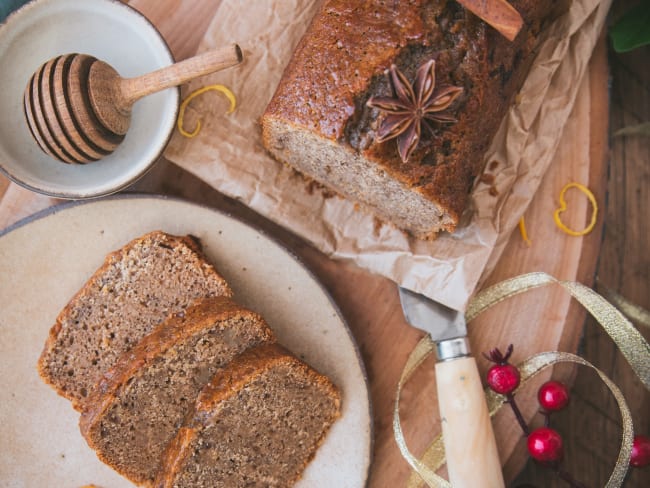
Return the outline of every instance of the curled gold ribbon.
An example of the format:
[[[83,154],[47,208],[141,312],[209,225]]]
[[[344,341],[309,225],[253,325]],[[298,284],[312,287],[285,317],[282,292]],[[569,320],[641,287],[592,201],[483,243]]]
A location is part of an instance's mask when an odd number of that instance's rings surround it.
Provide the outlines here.
[[[492,306],[510,297],[547,284],[555,283],[560,285],[585,307],[603,327],[620,349],[643,384],[650,390],[650,347],[643,337],[617,309],[588,287],[574,282],[558,280],[545,273],[530,273],[501,282],[477,294],[470,303],[465,316],[468,322]],[[409,356],[398,383],[393,415],[393,425],[395,438],[402,455],[414,470],[408,482],[408,487],[418,487],[423,480],[431,488],[451,488],[450,483],[435,473],[446,461],[441,435],[437,436],[426,450],[421,459],[416,458],[408,449],[401,427],[399,410],[402,387],[417,368],[434,351],[434,343],[427,335],[417,345]],[[553,351],[540,353],[526,360],[518,366],[521,376],[520,388],[543,369],[561,362],[572,362],[594,369],[601,379],[608,387],[617,401],[621,413],[623,429],[622,442],[617,461],[606,487],[611,488],[621,486],[627,471],[633,438],[633,425],[631,415],[621,392],[607,376],[586,360],[573,354]],[[486,400],[491,417],[504,405],[504,397],[486,388]]]
[[[627,317],[633,322],[646,327],[650,327],[650,312],[639,306],[627,300],[622,296],[599,282],[597,282],[597,288],[605,298],[622,312]]]
[[[522,275],[500,282],[477,294],[470,302],[466,314],[466,318],[468,322],[492,306],[508,298],[532,289],[549,284],[558,284],[567,291],[590,312],[616,344],[646,388],[650,390],[650,345],[626,317],[606,300],[590,288],[575,282],[558,280],[546,273],[538,272]]]

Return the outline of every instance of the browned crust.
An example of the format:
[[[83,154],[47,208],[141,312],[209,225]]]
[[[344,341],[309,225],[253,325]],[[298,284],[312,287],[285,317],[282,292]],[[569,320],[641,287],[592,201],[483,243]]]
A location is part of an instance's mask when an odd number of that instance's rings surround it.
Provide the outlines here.
[[[119,394],[120,390],[137,371],[145,367],[180,341],[208,328],[213,327],[215,323],[226,321],[238,317],[247,317],[252,320],[265,325],[263,331],[268,341],[274,340],[273,334],[260,315],[243,308],[228,297],[209,297],[188,308],[184,313],[173,316],[157,327],[130,350],[121,356],[115,365],[104,374],[84,404],[84,409],[79,422],[81,432],[91,447],[96,449],[90,433],[97,421],[102,418]]]
[[[163,455],[162,462],[164,469],[160,471],[154,484],[155,488],[171,488],[175,480],[191,452],[190,448],[193,441],[203,428],[211,424],[215,416],[215,407],[221,402],[236,394],[248,383],[257,376],[280,364],[284,364],[300,370],[316,384],[323,388],[335,402],[336,412],[332,422],[341,416],[341,399],[339,390],[329,379],[314,370],[294,356],[282,346],[276,343],[267,343],[247,350],[235,358],[223,369],[217,373],[203,389],[197,398],[193,414],[189,416],[185,426],[180,429],[174,439],[170,442],[166,451]],[[327,430],[317,442],[316,447],[309,458],[303,463],[303,469],[309,463],[324,440]],[[301,470],[291,483],[299,479],[303,470]]]
[[[179,474],[189,453],[189,447],[194,437],[198,434],[197,429],[183,426],[178,431],[175,437],[171,440],[162,456],[161,464],[162,468],[152,486],[156,488],[173,488],[173,482]]]
[[[37,370],[43,381],[49,385],[61,396],[71,401],[73,406],[76,410],[81,411],[82,407],[81,403],[67,392],[61,389],[47,371],[47,365],[48,357],[56,345],[58,335],[61,330],[63,322],[77,304],[84,301],[91,291],[91,284],[100,279],[103,274],[109,269],[112,263],[120,261],[130,250],[142,244],[148,240],[168,243],[171,247],[185,246],[195,253],[199,259],[205,263],[223,282],[225,296],[231,297],[233,293],[226,281],[207,260],[204,254],[199,240],[192,236],[176,236],[157,230],[143,235],[131,241],[122,247],[108,254],[103,263],[72,298],[58,315],[55,324],[51,327],[42,352],[37,363]]]
[[[340,403],[340,397],[338,391],[328,378],[320,374],[294,356],[287,349],[276,343],[272,344],[264,344],[247,350],[232,361],[229,366],[220,371],[203,389],[196,400],[194,423],[205,425],[211,420],[210,416],[216,405],[236,393],[253,378],[268,371],[280,363],[302,371],[307,377],[311,377],[314,382],[330,393]]]
[[[525,26],[512,43],[468,12],[461,11],[470,27],[459,39],[469,39],[463,57],[471,60],[466,80],[454,79],[452,50],[438,47],[447,33],[444,28],[432,28],[439,7],[462,9],[453,2],[422,0],[402,2],[327,0],[316,15],[305,36],[301,39],[261,120],[273,118],[348,147],[353,145],[369,164],[376,165],[411,191],[419,193],[436,204],[452,217],[454,223],[435,230],[454,230],[467,203],[472,182],[482,170],[483,156],[514,96],[522,84],[537,47],[537,32],[568,7],[568,1],[515,0],[512,5],[524,16]],[[465,92],[457,104],[458,123],[442,127],[428,143],[424,140],[408,163],[400,162],[394,141],[357,146],[350,143],[347,131],[356,124],[368,95],[374,95],[373,82],[394,62],[400,63],[411,48],[437,56],[437,78],[443,84],[464,84]],[[267,136],[263,141],[273,156],[277,157]],[[444,154],[445,144],[451,141],[453,148],[450,154]],[[419,238],[433,236],[419,231]],[[406,63],[418,63],[418,55]],[[433,156],[435,163],[427,162]]]

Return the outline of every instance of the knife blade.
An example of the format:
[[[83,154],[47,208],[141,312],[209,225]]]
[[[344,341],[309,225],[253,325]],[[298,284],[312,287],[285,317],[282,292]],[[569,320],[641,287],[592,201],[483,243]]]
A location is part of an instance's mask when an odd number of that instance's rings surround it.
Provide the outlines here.
[[[492,425],[475,359],[471,357],[464,313],[445,306],[426,297],[402,287],[398,287],[403,313],[409,324],[428,333],[436,345],[437,362],[435,368],[440,416],[450,484],[455,488],[475,487],[500,488],[505,486]]]

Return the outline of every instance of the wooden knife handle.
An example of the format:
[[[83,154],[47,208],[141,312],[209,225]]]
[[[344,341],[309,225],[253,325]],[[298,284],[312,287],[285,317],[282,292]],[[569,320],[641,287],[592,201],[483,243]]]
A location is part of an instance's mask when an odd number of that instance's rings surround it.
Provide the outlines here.
[[[450,482],[454,488],[504,488],[504,481],[490,417],[488,413],[487,406],[475,359],[470,356],[439,362],[435,366],[439,407],[442,423],[442,431]]]

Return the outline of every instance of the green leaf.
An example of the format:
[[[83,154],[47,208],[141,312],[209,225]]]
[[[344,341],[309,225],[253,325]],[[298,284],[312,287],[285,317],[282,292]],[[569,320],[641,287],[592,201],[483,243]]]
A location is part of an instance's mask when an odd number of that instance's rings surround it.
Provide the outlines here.
[[[650,3],[646,0],[642,0],[639,4],[633,7],[624,14],[610,29],[610,36],[613,42],[613,47],[616,52],[626,52],[650,43]]]

